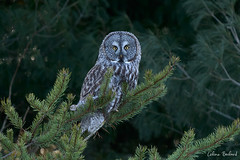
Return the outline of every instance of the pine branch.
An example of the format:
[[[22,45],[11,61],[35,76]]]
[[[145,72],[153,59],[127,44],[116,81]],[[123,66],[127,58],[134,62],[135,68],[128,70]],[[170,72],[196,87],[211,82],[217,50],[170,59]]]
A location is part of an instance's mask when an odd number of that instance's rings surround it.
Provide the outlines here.
[[[20,156],[18,156],[22,159],[27,160],[32,160],[32,159],[28,153],[27,150],[27,148],[23,140],[20,140],[17,145],[17,147],[20,153]]]
[[[138,147],[137,148],[135,152],[135,156],[134,157],[130,157],[128,160],[144,160],[147,158],[145,157],[149,157],[146,159],[153,160],[160,160],[162,159],[157,151],[158,150],[154,147],[152,147],[149,149],[145,146],[138,145],[140,146]]]
[[[34,111],[41,111],[42,106],[43,108],[44,102],[45,101],[41,101],[32,93],[31,93],[27,95],[26,98],[27,102],[29,103],[31,108],[33,108]]]
[[[12,129],[8,129],[7,132],[7,137],[12,143],[14,138],[13,136],[14,134]]]
[[[72,129],[72,132],[70,137],[68,137],[65,133],[61,138],[61,149],[65,154],[63,155],[63,159],[75,160],[76,159],[82,159],[85,157],[81,156],[81,155],[83,151],[86,147],[86,143],[80,135],[81,134],[80,125],[74,125]]]
[[[136,150],[135,152],[135,156],[130,158],[128,159],[130,160],[144,160],[146,157],[147,152],[147,148],[148,147],[144,146],[139,145]]]
[[[31,142],[35,134],[37,129],[40,124],[47,115],[48,117],[50,113],[51,114],[55,107],[55,105],[59,99],[60,98],[64,95],[63,94],[67,87],[67,85],[70,79],[70,74],[68,70],[66,69],[62,69],[59,73],[55,82],[54,85],[53,89],[50,92],[46,98],[46,100],[42,101],[43,102],[38,104],[42,104],[40,109],[41,109],[34,120],[31,129],[32,127],[32,135]],[[29,99],[34,98],[34,96],[30,95],[29,94]],[[33,105],[30,106],[34,107]],[[34,104],[36,104],[35,102]]]
[[[197,140],[194,140],[194,134],[193,130],[190,130],[184,134],[184,135],[177,150],[170,156],[169,155],[168,160],[179,160],[192,159],[196,158],[200,154],[205,154],[205,153],[213,150],[218,147],[225,142],[229,141],[233,141],[233,138],[240,134],[240,120],[238,119],[233,122],[231,126],[225,127],[219,127],[211,134],[205,138]]]
[[[152,147],[151,149],[148,149],[149,156],[149,160],[161,160],[162,159],[159,154],[156,147]]]
[[[126,103],[126,108],[120,108],[118,112],[112,114],[111,118],[109,121],[110,125],[112,123],[116,123],[116,124],[125,120],[127,120],[132,117],[141,112],[142,109],[148,104],[155,100],[156,100],[165,95],[166,91],[166,89],[164,85],[162,85],[162,86],[158,88],[151,92],[147,93],[146,94],[145,99],[143,100],[139,100],[137,99],[134,101],[129,101],[127,105]],[[143,99],[143,97],[141,97],[142,99]]]
[[[187,132],[185,132],[181,140],[180,145],[184,146],[183,147],[183,148],[179,156],[179,157],[177,157],[178,160],[179,158],[180,157],[184,154],[188,146],[191,145],[193,140],[194,140],[195,134],[193,129],[191,129]]]
[[[195,140],[195,134],[193,129],[188,130],[190,131],[185,132],[176,151],[167,158],[166,160],[185,160],[192,159],[192,160],[197,158],[199,154],[204,154],[211,151],[215,149],[225,142],[229,141],[233,141],[236,136],[240,134],[240,120],[238,119],[233,122],[231,126],[225,127],[218,127],[215,131],[205,138],[199,139],[200,140]],[[139,160],[143,159],[156,160],[160,160],[162,159],[159,155],[156,148],[154,147],[150,149],[146,149],[148,147],[140,146],[136,149],[134,157],[130,157],[129,160]]]
[[[8,98],[6,101],[4,100],[1,101],[1,104],[5,112],[5,113],[10,120],[11,122],[16,128],[21,129],[23,125],[22,119],[20,118],[18,114],[15,110],[15,109],[12,105],[10,100]]]
[[[4,135],[5,134],[0,133],[0,143],[4,150],[8,151],[6,152],[11,152],[14,148],[14,144],[13,143],[9,138]]]
[[[60,139],[56,139],[59,137],[65,132],[65,133],[70,130],[70,127],[67,127],[64,123],[67,118],[69,118],[69,114],[67,113],[74,97],[70,94],[67,95],[67,102],[64,101],[60,104],[58,106],[56,105],[59,99],[63,94],[67,87],[69,81],[70,75],[68,71],[64,69],[59,72],[56,81],[52,90],[48,95],[46,99],[41,101],[34,96],[33,94],[29,94],[27,97],[28,102],[30,103],[31,107],[35,109],[38,113],[36,116],[35,120],[32,124],[30,132],[26,130],[22,130],[18,137],[18,142],[14,152],[13,148],[9,148],[14,144],[11,141],[13,133],[12,130],[8,130],[7,137],[1,136],[1,144],[5,144],[6,148],[6,151],[9,150],[8,154],[2,157],[11,157],[14,155],[23,159],[30,159],[33,157],[28,154],[31,153],[31,149],[28,147],[40,146],[44,145],[45,146],[52,143],[59,142]],[[40,135],[36,134],[36,132],[39,128],[40,125],[45,126]],[[42,124],[43,117],[48,117],[48,123]],[[32,126],[36,125],[36,129]],[[65,131],[62,129],[67,129],[69,130]],[[11,105],[10,102],[6,104]],[[13,117],[9,115],[9,118]],[[27,147],[29,151],[26,151]]]
[[[59,109],[58,109],[55,114],[50,117],[49,122],[44,124],[44,131],[38,136],[34,138],[34,140],[37,144],[46,146],[49,144],[51,144],[55,142],[53,141],[58,141],[64,130],[64,129],[68,129],[67,128],[63,128],[65,120],[66,120],[68,116],[67,114],[70,104],[67,103],[67,102],[63,102],[59,105]],[[69,130],[70,128],[68,126]]]

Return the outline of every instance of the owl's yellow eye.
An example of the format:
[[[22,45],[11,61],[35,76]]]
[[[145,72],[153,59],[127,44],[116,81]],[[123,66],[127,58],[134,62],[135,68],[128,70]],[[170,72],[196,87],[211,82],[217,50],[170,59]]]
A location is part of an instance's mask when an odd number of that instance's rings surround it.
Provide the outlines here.
[[[124,47],[125,50],[128,50],[129,48],[128,44],[127,46],[126,44]]]
[[[117,46],[113,46],[113,50],[116,51],[118,49]]]

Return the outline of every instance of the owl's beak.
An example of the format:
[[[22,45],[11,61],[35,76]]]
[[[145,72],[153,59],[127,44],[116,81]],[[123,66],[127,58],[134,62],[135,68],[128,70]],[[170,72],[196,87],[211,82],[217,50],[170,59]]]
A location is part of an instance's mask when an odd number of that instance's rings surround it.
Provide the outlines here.
[[[119,62],[124,62],[123,59],[123,54],[120,54],[119,57]]]

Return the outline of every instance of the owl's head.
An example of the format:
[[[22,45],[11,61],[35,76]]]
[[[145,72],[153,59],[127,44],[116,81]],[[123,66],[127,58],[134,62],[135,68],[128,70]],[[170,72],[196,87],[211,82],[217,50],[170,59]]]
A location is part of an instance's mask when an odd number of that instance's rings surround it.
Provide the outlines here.
[[[125,63],[138,62],[139,64],[141,57],[141,47],[139,42],[135,35],[134,35],[131,33],[124,31],[115,31],[117,32],[112,32],[107,35],[104,39],[101,45],[100,50],[99,58],[103,58],[108,60],[109,61],[118,63]]]

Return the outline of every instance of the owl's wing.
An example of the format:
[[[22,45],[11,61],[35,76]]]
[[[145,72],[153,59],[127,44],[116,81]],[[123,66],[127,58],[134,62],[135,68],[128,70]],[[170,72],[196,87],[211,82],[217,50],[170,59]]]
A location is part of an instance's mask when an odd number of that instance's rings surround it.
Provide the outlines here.
[[[106,73],[107,69],[105,66],[99,65],[95,65],[88,73],[85,78],[83,84],[80,95],[80,99],[81,101],[85,100],[86,97],[90,94],[94,96],[94,98],[98,98],[96,97],[100,88],[100,86],[104,77],[105,73]]]

